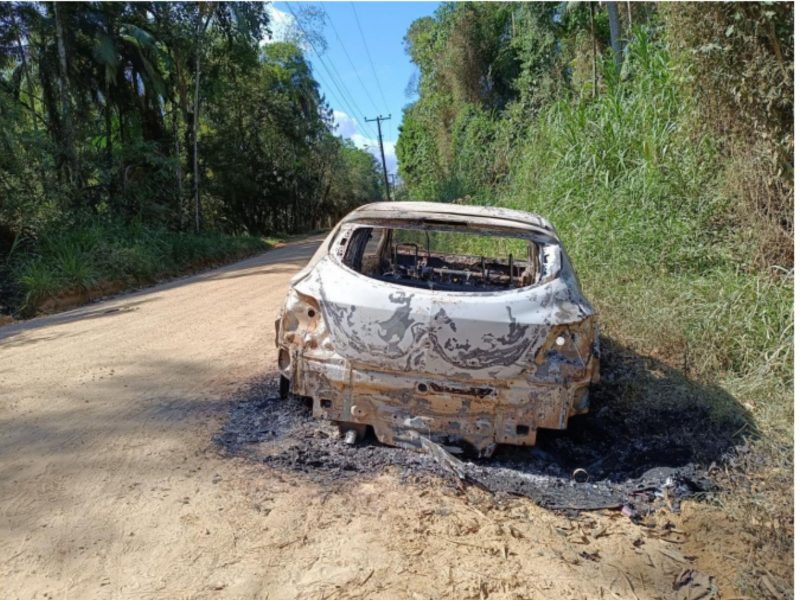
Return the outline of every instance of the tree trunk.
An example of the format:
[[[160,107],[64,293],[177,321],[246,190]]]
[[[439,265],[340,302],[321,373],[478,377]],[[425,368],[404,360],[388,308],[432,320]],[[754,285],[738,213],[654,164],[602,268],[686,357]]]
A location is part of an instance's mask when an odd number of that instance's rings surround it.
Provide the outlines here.
[[[113,139],[112,104],[110,96],[111,83],[110,79],[108,65],[104,70],[104,112],[106,140],[106,174],[108,189],[108,197],[109,205],[113,206],[114,194],[115,190],[113,174]],[[105,24],[106,35],[113,40],[116,36],[116,32],[113,29],[111,18],[107,16]]]
[[[179,218],[179,227],[182,232],[185,227],[185,215],[182,182],[183,178],[181,166],[181,156],[180,141],[178,123],[178,106],[173,103],[172,128],[172,132],[174,140],[175,156],[175,167],[177,202],[177,207]]]
[[[626,1],[627,11],[627,32],[628,40],[630,41],[632,29],[632,15],[631,4],[630,0]]]
[[[622,63],[622,50],[620,34],[620,26],[617,2],[613,1],[609,1],[607,4],[607,8],[609,20],[610,35],[614,58],[614,60],[618,73],[621,69]]]
[[[596,98],[597,94],[597,47],[595,31],[594,12],[594,5],[591,1],[588,3],[590,14],[590,33],[592,45],[592,99]]]
[[[201,207],[199,193],[199,173],[198,150],[198,144],[197,140],[198,136],[199,88],[199,56],[196,61],[196,76],[198,79],[196,85],[195,97],[193,113],[193,133],[192,137],[193,151],[193,190],[195,221],[195,233],[199,233],[201,225]]]
[[[69,84],[66,51],[64,40],[63,26],[57,2],[52,2],[53,7],[60,75],[59,80],[59,92],[61,103],[61,118],[64,138],[63,142],[65,149],[67,168],[67,179],[70,184],[74,183],[77,173],[71,110],[69,95]]]
[[[21,34],[18,33],[17,41],[26,81],[27,92],[29,97],[30,107],[33,116],[32,121],[32,129],[38,138],[39,127],[37,120],[38,116],[36,112],[33,83],[30,72],[25,50],[22,45]],[[38,161],[40,176],[40,183],[42,187],[46,189],[47,183],[47,175],[42,162]]]
[[[195,233],[199,233],[201,225],[201,209],[199,193],[199,174],[198,151],[198,131],[199,109],[200,66],[199,42],[195,57],[195,89],[193,105],[192,141],[193,147],[193,190],[195,221]]]
[[[202,225],[202,209],[200,200],[199,181],[198,133],[199,124],[200,102],[200,90],[201,62],[200,58],[201,50],[201,37],[208,25],[210,14],[206,19],[205,24],[201,28],[202,16],[202,4],[198,2],[198,11],[195,35],[195,85],[193,103],[192,134],[193,188],[195,227],[195,233],[199,233]]]
[[[193,163],[189,164],[189,160],[193,161],[193,152],[189,151],[193,146],[194,117],[190,115],[189,102],[190,92],[186,80],[184,72],[181,67],[182,63],[180,55],[174,53],[173,61],[176,66],[177,100],[184,123],[183,140],[183,146],[186,150],[187,170],[191,175],[193,191]],[[193,197],[187,204],[187,199],[183,196],[184,192],[182,184],[184,176],[182,170],[182,165],[180,161],[177,170],[181,177],[180,187],[181,199],[180,203],[181,209],[180,221],[181,231],[187,227],[187,220],[192,210],[191,204]],[[176,132],[177,137],[175,143],[179,162],[181,156],[180,127]]]
[[[198,16],[195,43],[195,84],[193,108],[193,133],[192,137],[193,149],[193,190],[195,209],[195,232],[199,233],[202,226],[202,209],[200,199],[199,176],[198,137],[198,133],[200,110],[200,79],[201,71],[200,69],[201,39],[207,28],[213,13],[209,12],[201,28],[203,2],[198,4]]]
[[[21,39],[21,34],[18,33],[17,40],[17,44],[20,55],[26,82],[27,92],[29,97],[30,107],[34,117],[32,120],[32,125],[34,132],[38,132],[38,125],[36,117],[35,104],[32,81],[29,69],[25,50],[24,50]]]
[[[110,205],[113,200],[113,183],[112,179],[113,165],[113,144],[112,119],[109,82],[106,77],[104,91],[104,102],[105,100],[104,112],[106,136],[106,173],[108,189],[108,198]]]

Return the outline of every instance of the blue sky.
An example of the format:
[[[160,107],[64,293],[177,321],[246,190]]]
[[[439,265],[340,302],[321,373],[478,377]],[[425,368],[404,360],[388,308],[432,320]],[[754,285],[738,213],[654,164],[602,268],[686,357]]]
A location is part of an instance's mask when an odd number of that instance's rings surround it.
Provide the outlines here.
[[[374,118],[379,113],[385,116],[391,114],[391,120],[381,123],[389,173],[396,173],[396,158],[394,150],[404,106],[415,99],[407,96],[406,89],[415,69],[404,50],[403,38],[409,26],[415,19],[433,14],[439,2],[276,2],[271,8],[274,37],[278,39],[289,37],[297,30],[293,14],[299,15],[303,6],[313,6],[326,14],[317,26],[326,41],[327,49],[314,45],[321,54],[321,61],[312,45],[305,44],[306,55],[312,65],[315,77],[335,116],[338,134],[355,142],[358,147],[365,147],[379,159],[376,123],[364,123],[364,117]]]

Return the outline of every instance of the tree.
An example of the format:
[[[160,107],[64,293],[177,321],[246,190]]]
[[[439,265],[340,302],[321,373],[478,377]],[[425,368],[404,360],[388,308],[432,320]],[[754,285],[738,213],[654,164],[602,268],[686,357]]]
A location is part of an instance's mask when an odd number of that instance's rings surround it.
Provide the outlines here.
[[[372,194],[378,167],[370,154],[346,144],[329,132],[333,121],[301,48],[291,43],[272,43],[264,48],[257,64],[245,64],[229,61],[216,64],[237,86],[220,86],[210,91],[207,100],[207,113],[212,132],[205,147],[205,163],[209,171],[209,189],[220,201],[218,208],[220,217],[230,227],[241,226],[249,232],[276,230],[286,231],[315,227],[342,213],[344,209],[380,197]],[[220,47],[216,46],[210,49],[213,56]],[[236,139],[237,145],[230,144],[231,138]]]
[[[420,99],[405,109],[397,148],[401,175],[412,197],[446,200],[477,193],[507,176],[509,162],[507,151],[515,137],[528,126],[527,122],[548,102],[552,100],[566,83],[566,62],[560,39],[563,29],[563,6],[545,3],[461,4],[443,4],[433,15],[413,22],[405,38],[406,50],[419,71],[417,87]],[[519,120],[512,126],[506,125],[503,117],[514,114]],[[504,150],[496,153],[495,142]]]
[[[615,64],[618,71],[622,68],[622,47],[618,9],[616,0],[606,2],[609,22],[610,38]]]
[[[344,147],[342,141],[331,134],[332,118],[301,49],[295,44],[269,44],[262,50],[262,42],[269,33],[269,19],[263,3],[138,3],[0,3],[0,221],[11,226],[12,234],[35,235],[54,222],[66,226],[89,219],[104,219],[181,229],[185,227],[240,231],[301,230],[324,220],[325,212],[369,198],[362,190],[355,197],[345,198],[335,180],[341,168],[349,178],[364,177],[372,186],[373,175],[363,166],[372,159],[363,151]]]
[[[59,10],[59,2],[52,2],[53,19],[55,24],[55,29],[58,57],[59,73],[58,84],[61,107],[60,119],[62,123],[67,170],[67,181],[71,184],[75,183],[80,176],[74,145],[74,135],[72,121],[72,110],[70,96],[70,88],[67,64],[67,54],[63,21],[63,7]]]

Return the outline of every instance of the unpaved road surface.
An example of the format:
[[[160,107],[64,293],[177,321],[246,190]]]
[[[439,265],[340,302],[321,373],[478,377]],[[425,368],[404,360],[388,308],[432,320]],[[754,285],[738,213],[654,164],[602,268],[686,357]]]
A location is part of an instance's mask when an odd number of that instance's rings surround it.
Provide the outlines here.
[[[390,466],[382,472],[337,480],[275,467],[226,452],[219,442],[237,398],[273,393],[273,321],[291,276],[310,256],[320,240],[314,237],[226,267],[67,312],[0,328],[0,598],[639,598],[703,598],[709,575],[724,595],[736,577],[724,556],[736,553],[722,519],[707,507],[687,504],[681,516],[657,514],[650,529],[635,524],[617,510],[566,517],[538,507],[530,500],[500,497],[431,477],[417,478]]]

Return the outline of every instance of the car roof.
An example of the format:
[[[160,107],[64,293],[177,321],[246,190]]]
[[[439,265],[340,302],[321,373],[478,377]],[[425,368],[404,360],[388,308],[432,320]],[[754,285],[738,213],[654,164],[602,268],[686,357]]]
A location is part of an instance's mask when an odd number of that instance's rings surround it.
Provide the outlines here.
[[[519,229],[526,229],[547,233],[555,237],[555,230],[549,221],[538,215],[523,211],[493,206],[482,206],[420,201],[404,201],[402,202],[379,202],[362,205],[351,212],[343,219],[341,223],[369,220],[455,220],[454,217],[462,219],[472,224],[502,225]]]

